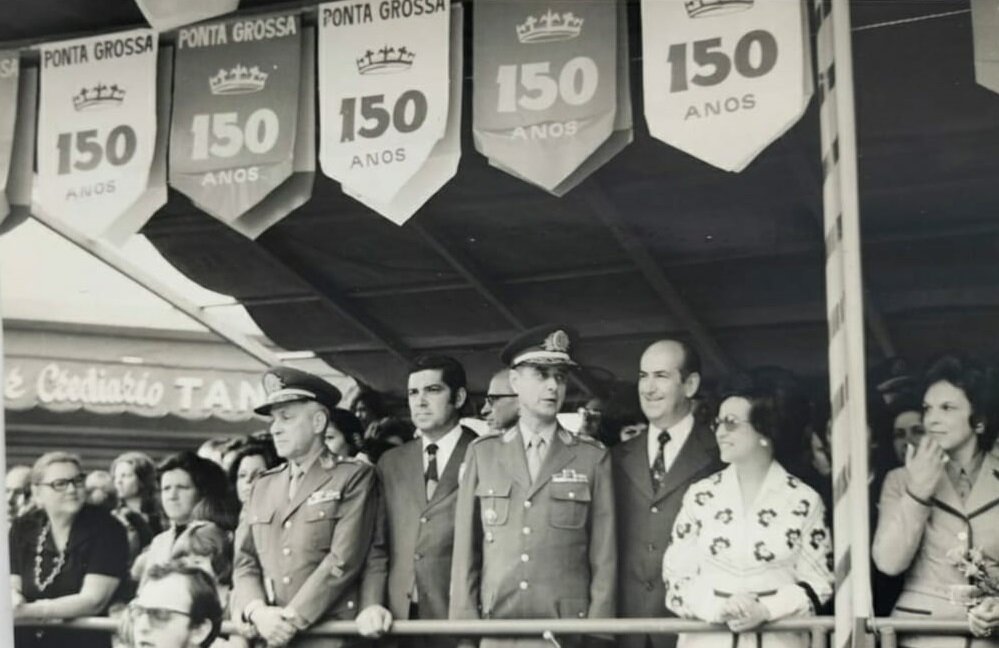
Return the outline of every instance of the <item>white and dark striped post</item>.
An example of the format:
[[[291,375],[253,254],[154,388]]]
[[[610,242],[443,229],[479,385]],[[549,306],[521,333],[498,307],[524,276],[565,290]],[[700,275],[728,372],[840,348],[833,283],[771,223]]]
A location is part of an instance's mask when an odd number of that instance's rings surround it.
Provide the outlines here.
[[[865,350],[853,85],[851,36],[848,0],[813,0],[813,23],[818,27],[817,50],[823,180],[823,202],[826,257],[826,282],[832,438],[835,611],[834,647],[873,645],[864,625],[872,610],[870,586],[868,500],[868,435],[865,392]]]

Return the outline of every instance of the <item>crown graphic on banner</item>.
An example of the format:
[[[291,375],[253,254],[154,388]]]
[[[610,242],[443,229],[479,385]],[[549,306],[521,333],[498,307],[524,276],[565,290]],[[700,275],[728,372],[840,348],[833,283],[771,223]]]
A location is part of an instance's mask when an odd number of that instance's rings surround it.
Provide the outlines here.
[[[118,106],[122,104],[126,93],[124,89],[120,88],[116,83],[109,86],[100,83],[96,85],[88,88],[82,88],[80,92],[72,97],[73,106],[76,111],[99,109]]]
[[[694,18],[708,17],[722,15],[742,11],[749,9],[753,6],[754,0],[686,0],[684,4],[689,17]]]
[[[363,56],[356,59],[358,71],[361,75],[372,74],[383,74],[409,70],[413,64],[416,54],[403,45],[397,48],[386,45],[377,50],[368,49]]]
[[[213,95],[235,95],[256,93],[264,89],[268,78],[268,74],[260,70],[258,66],[248,68],[240,63],[228,70],[222,69],[209,79],[210,90]]]
[[[536,43],[560,41],[574,39],[580,35],[584,21],[584,19],[576,17],[572,12],[557,13],[549,9],[546,13],[537,17],[529,15],[524,24],[516,26],[518,40],[522,43]]]

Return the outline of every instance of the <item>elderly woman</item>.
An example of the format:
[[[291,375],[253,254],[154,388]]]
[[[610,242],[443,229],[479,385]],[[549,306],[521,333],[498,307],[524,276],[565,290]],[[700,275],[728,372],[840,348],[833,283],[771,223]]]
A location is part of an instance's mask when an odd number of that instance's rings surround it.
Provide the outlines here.
[[[796,616],[812,615],[831,596],[833,576],[830,572],[831,538],[824,522],[823,502],[816,492],[790,473],[774,458],[797,450],[803,429],[789,417],[788,392],[760,375],[753,375],[732,386],[721,403],[714,426],[722,461],[728,464],[725,469],[689,487],[673,528],[672,541],[664,556],[663,575],[667,590],[666,606],[679,616],[726,624],[735,634],[680,634],[679,648],[744,646],[756,648],[805,647],[810,642],[806,635],[787,633],[745,636],[765,622]]]
[[[192,452],[183,452],[169,457],[159,466],[160,480],[160,499],[164,513],[170,524],[169,528],[153,538],[148,550],[133,566],[133,575],[145,573],[152,565],[170,562],[174,543],[195,516],[196,508],[201,503],[203,509],[226,509],[224,503],[229,491],[226,475],[219,465]]]
[[[953,555],[969,548],[979,548],[987,558],[999,559],[999,460],[988,452],[996,438],[996,427],[991,412],[992,385],[987,371],[964,358],[952,355],[943,357],[932,364],[926,375],[922,409],[924,436],[906,451],[905,466],[891,471],[885,479],[879,505],[879,518],[872,548],[873,561],[882,572],[893,575],[904,574],[905,583],[892,615],[916,618],[966,619],[966,608],[954,594],[967,588],[968,582],[954,562]],[[942,648],[967,646],[965,637],[901,636],[901,646]],[[999,641],[976,640],[972,646],[999,646]]]
[[[13,614],[15,619],[54,620],[105,614],[127,572],[128,548],[125,529],[107,510],[85,503],[84,478],[79,457],[65,452],[50,452],[39,458],[32,469],[33,498],[38,508],[15,521],[9,533]],[[110,636],[102,633],[83,633],[46,624],[43,628],[21,627],[15,628],[15,643],[18,648],[59,648],[67,645],[76,648],[105,648],[110,646]]]

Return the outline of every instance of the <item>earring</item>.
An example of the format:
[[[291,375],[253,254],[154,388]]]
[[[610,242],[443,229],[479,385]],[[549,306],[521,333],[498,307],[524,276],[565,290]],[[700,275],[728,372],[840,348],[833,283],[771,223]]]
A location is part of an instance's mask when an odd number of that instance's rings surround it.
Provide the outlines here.
[[[761,438],[759,441],[760,446],[764,447],[768,447],[769,445],[769,441],[765,438]]]

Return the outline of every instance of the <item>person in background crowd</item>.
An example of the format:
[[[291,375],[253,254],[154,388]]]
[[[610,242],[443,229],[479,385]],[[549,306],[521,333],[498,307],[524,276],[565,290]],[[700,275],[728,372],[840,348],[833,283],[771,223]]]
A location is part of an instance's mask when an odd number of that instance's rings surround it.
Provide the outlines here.
[[[240,440],[229,437],[216,437],[207,440],[200,445],[197,451],[197,456],[211,461],[224,468],[223,463],[223,454],[230,448],[234,441],[238,444]]]
[[[335,408],[331,413],[331,419],[324,436],[324,441],[327,448],[334,455],[349,457],[355,456],[360,450],[364,437],[364,429],[359,420],[350,411],[340,408]]]
[[[363,636],[378,636],[389,629],[393,619],[447,619],[450,577],[459,471],[468,445],[478,435],[458,422],[467,397],[465,370],[457,360],[446,356],[420,356],[409,370],[408,397],[411,416],[420,432],[420,437],[385,453],[379,461],[377,470],[382,488],[378,532],[367,561],[362,586],[362,611],[356,620]],[[402,643],[411,646],[453,645],[447,638],[416,639]]]
[[[872,558],[881,571],[890,575],[906,574],[904,585],[892,616],[945,619],[966,619],[966,609],[952,597],[955,588],[967,586],[968,581],[951,558],[953,552],[975,547],[988,556],[999,557],[999,459],[988,452],[996,438],[997,424],[994,408],[994,385],[985,369],[961,355],[946,355],[933,362],[926,374],[923,401],[923,423],[925,433],[916,446],[907,448],[904,466],[891,471],[884,481],[879,508],[880,514],[872,548]],[[910,647],[943,648],[967,645],[964,637],[901,635],[899,645]],[[999,641],[979,642],[978,646],[999,646]]]
[[[144,580],[136,598],[129,605],[119,631],[119,636],[128,648],[207,648],[213,644],[220,632],[223,614],[221,604],[212,578],[201,569],[173,563],[153,567]],[[81,636],[99,633],[77,633]]]
[[[918,447],[920,440],[924,434],[921,403],[917,397],[908,395],[895,400],[892,405],[893,418],[892,423],[892,446],[897,466],[904,466],[908,446]]]
[[[93,505],[102,507],[109,510],[113,510],[118,505],[116,493],[111,475],[109,472],[102,470],[94,470],[87,474],[85,478],[85,482],[86,502]]]
[[[586,618],[613,618],[615,614],[616,552],[614,499],[609,452],[598,441],[568,433],[555,418],[565,399],[569,369],[577,365],[570,355],[577,334],[566,326],[550,325],[527,330],[505,346],[500,359],[511,368],[510,385],[519,398],[520,422],[502,434],[482,436],[469,445],[456,505],[449,619]],[[546,640],[485,638],[480,646],[550,646]],[[567,639],[562,645],[575,645]]]
[[[110,469],[120,504],[141,515],[148,525],[150,538],[163,530],[159,508],[159,487],[155,465],[150,457],[143,452],[124,452],[112,461]]]
[[[232,463],[240,450],[254,439],[250,436],[238,436],[230,439],[221,449],[221,455],[220,464],[223,469],[228,473]]]
[[[23,465],[15,465],[8,470],[5,476],[5,486],[6,490],[8,523],[10,523],[31,508],[31,468]]]
[[[351,406],[350,410],[362,425],[365,431],[365,439],[376,436],[378,424],[386,415],[386,410],[380,394],[374,390],[363,389],[358,392]]]
[[[777,377],[766,373],[737,377],[725,391],[714,427],[721,459],[728,467],[691,485],[685,493],[663,561],[663,578],[666,588],[666,605],[678,616],[727,625],[732,634],[680,634],[678,641],[680,648],[779,647],[804,647],[811,644],[808,634],[775,633],[762,636],[749,634],[763,623],[789,617],[813,615],[831,597],[833,588],[831,535],[824,522],[824,507],[818,494],[782,466],[780,458],[798,455],[803,428],[794,413],[794,397],[784,385],[775,384]]]
[[[368,436],[364,439],[360,451],[355,457],[371,465],[376,465],[382,454],[391,449],[402,445],[414,438],[414,429],[411,423],[394,417],[386,417],[376,423],[373,436]]]
[[[252,486],[258,476],[263,473],[278,465],[281,461],[277,455],[271,440],[264,441],[252,440],[241,448],[231,462],[228,474],[229,482],[237,497],[240,504],[244,506],[249,499]]]
[[[516,394],[512,392],[509,382],[510,369],[504,368],[493,375],[489,383],[481,411],[481,416],[486,422],[491,432],[498,432],[508,429],[516,423],[519,415],[519,408]]]
[[[607,405],[607,399],[599,396],[595,396],[591,398],[578,409],[578,413],[580,417],[580,426],[576,433],[585,436],[602,441],[605,437],[604,426],[604,416]]]
[[[693,400],[701,385],[700,357],[695,348],[682,340],[664,339],[651,344],[641,356],[638,375],[638,394],[641,408],[650,425],[634,437],[612,448],[615,499],[618,524],[618,553],[617,612],[620,617],[658,618],[671,615],[665,605],[666,592],[661,575],[663,554],[684,494],[690,484],[720,469],[717,445],[708,425],[695,421]],[[626,635],[619,638],[620,645],[630,648],[669,647],[675,645],[676,635]]]
[[[84,478],[79,457],[65,452],[51,452],[40,456],[31,471],[34,500],[39,508],[18,518],[11,527],[9,535],[13,619],[30,619],[50,621],[105,614],[123,580],[127,577],[128,548],[125,530],[106,510],[85,503]],[[103,633],[85,633],[52,625],[41,627],[15,627],[15,643],[18,648],[108,648],[112,637]]]
[[[221,508],[229,490],[225,474],[218,465],[191,452],[187,451],[170,456],[160,464],[160,500],[170,527],[154,537],[146,553],[133,563],[132,576],[142,575],[153,565],[169,562],[174,543],[193,518],[196,505],[206,499],[211,501],[213,507]]]
[[[102,508],[110,513],[122,524],[126,531],[129,549],[129,565],[151,541],[152,535],[147,524],[142,516],[126,507],[120,506],[110,472],[101,470],[96,470],[87,474],[85,481],[86,497],[87,503]],[[123,584],[124,595],[129,598],[133,593],[132,580],[127,585]]]
[[[262,378],[268,400],[254,411],[272,417],[270,428],[278,455],[289,461],[259,476],[246,506],[247,529],[236,550],[232,604],[233,616],[251,624],[269,645],[318,646],[329,648],[344,645],[346,640],[298,635],[300,631],[322,621],[355,619],[361,571],[373,538],[378,502],[375,470],[356,460],[333,456],[324,446],[324,434],[341,396],[336,388],[319,377],[287,367],[275,367]]]

